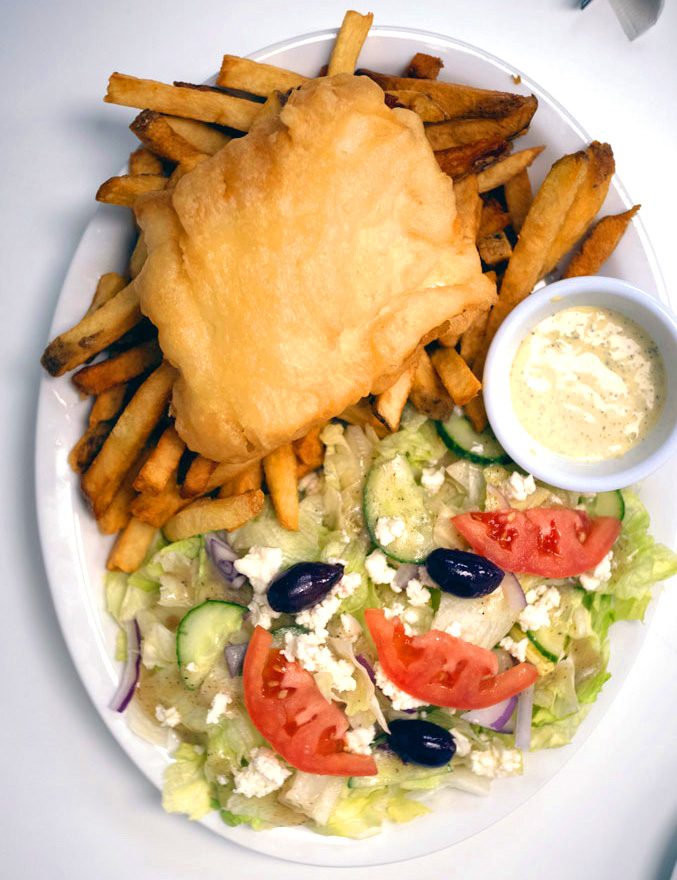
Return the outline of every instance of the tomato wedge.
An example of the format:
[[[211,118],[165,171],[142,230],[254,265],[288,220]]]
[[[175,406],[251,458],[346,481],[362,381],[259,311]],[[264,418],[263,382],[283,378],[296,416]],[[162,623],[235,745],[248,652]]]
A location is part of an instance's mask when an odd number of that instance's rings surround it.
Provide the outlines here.
[[[432,630],[422,635],[407,636],[402,622],[396,617],[388,619],[382,609],[371,608],[365,611],[365,620],[375,644],[382,668],[388,678],[399,688],[412,696],[431,704],[465,710],[485,708],[520,693],[536,681],[537,669],[529,663],[521,663],[497,675],[498,660],[492,652],[438,630]]]
[[[338,776],[368,776],[377,774],[377,767],[373,757],[345,752],[345,734],[349,726],[346,716],[340,708],[323,697],[310,673],[295,662],[289,661],[280,650],[271,649],[272,634],[257,625],[246,653],[243,671],[244,696],[247,709],[254,725],[275,751],[298,770],[316,774]]]
[[[566,509],[536,508],[523,511],[501,510],[489,513],[479,512],[465,513],[452,518],[452,523],[478,554],[493,562],[506,571],[533,574],[551,578],[560,578],[578,575],[596,567],[610,550],[621,530],[621,521],[613,517],[590,518],[584,511]]]

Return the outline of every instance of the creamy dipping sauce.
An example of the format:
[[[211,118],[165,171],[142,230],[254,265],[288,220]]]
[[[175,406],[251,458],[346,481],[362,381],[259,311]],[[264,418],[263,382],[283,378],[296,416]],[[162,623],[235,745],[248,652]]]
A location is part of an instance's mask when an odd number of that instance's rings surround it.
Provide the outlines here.
[[[655,342],[638,324],[616,311],[590,306],[566,308],[540,322],[522,341],[511,366],[510,384],[513,407],[521,424],[537,441],[550,450],[567,458],[582,461],[597,461],[621,455],[639,443],[656,424],[665,402],[667,387],[665,368]]]

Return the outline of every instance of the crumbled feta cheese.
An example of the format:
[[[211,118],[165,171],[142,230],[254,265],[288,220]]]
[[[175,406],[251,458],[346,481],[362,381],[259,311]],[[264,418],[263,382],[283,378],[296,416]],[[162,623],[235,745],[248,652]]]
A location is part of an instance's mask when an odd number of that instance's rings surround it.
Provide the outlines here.
[[[406,593],[410,603],[415,606],[419,606],[427,604],[431,597],[430,591],[417,579],[411,579],[407,585],[406,589]]]
[[[318,492],[321,487],[321,480],[319,475],[316,471],[312,471],[300,479],[298,483],[298,490],[308,495]]]
[[[463,409],[459,406],[454,406],[453,411],[453,415],[459,417],[463,417],[464,415]]]
[[[534,478],[531,474],[524,476],[517,472],[513,472],[505,482],[504,487],[509,498],[518,501],[523,501],[536,490]]]
[[[219,785],[226,785],[229,781],[227,776],[223,775],[216,775],[216,780]]]
[[[392,584],[396,574],[396,569],[388,565],[388,561],[383,551],[376,549],[365,559],[365,568],[370,579],[376,584]]]
[[[451,733],[456,747],[455,754],[459,757],[465,757],[470,753],[472,746],[470,739],[466,736],[458,731],[452,729]]]
[[[166,708],[161,705],[157,705],[155,711],[156,718],[163,727],[174,728],[181,723],[181,715],[176,707],[170,707]]]
[[[210,708],[206,717],[206,724],[216,724],[221,716],[225,714],[228,707],[232,701],[232,699],[230,695],[226,693],[217,693],[213,699]]]
[[[377,520],[375,531],[375,537],[377,542],[382,546],[387,546],[403,535],[406,527],[404,520],[400,517],[382,517]]]
[[[475,442],[470,445],[470,452],[479,455],[484,455],[484,445]]]
[[[349,730],[346,734],[346,747],[348,751],[358,754],[367,755],[371,755],[371,750],[370,745],[374,738],[375,734],[374,724],[367,727],[360,727]]]
[[[520,752],[515,749],[506,749],[493,745],[488,750],[475,750],[470,753],[471,766],[472,772],[479,776],[493,778],[518,773],[522,767],[522,760]]]
[[[258,546],[252,546],[244,557],[234,561],[234,569],[247,577],[256,593],[263,593],[283,565],[283,554],[281,548],[274,548]]]
[[[444,483],[445,479],[445,471],[443,467],[437,468],[433,467],[423,468],[421,475],[421,484],[426,490],[432,494],[436,494],[440,490]]]
[[[340,618],[341,624],[341,633],[344,638],[346,638],[352,642],[356,642],[362,634],[362,629],[356,618],[349,614],[341,614]]]
[[[444,630],[449,634],[457,638],[461,638],[461,632],[462,632],[460,623],[457,621],[452,621]]]
[[[508,635],[499,642],[499,645],[516,659],[521,662],[525,661],[528,644],[528,639],[526,638],[516,641]]]
[[[556,587],[547,587],[543,585],[535,590],[528,591],[526,595],[527,605],[519,615],[519,624],[523,631],[536,630],[550,626],[550,613],[561,604],[561,596]]]
[[[418,567],[418,571],[417,578],[425,587],[439,589],[438,585],[430,576],[424,564]]]
[[[296,616],[296,623],[307,628],[321,640],[325,640],[328,635],[327,625],[331,619],[338,610],[341,604],[342,600],[337,594],[332,591],[323,601],[303,611],[299,612]]]
[[[406,608],[403,613],[402,618],[405,623],[414,624],[418,623],[418,614],[415,608]],[[406,633],[406,626],[405,631]]]
[[[357,685],[354,675],[354,665],[345,660],[336,659],[331,650],[315,632],[296,634],[288,631],[285,635],[285,646],[282,652],[288,660],[297,662],[310,673],[328,672],[331,677],[332,689],[338,692],[352,691],[356,689]]]
[[[271,749],[262,747],[252,749],[250,763],[244,768],[234,770],[235,785],[234,792],[248,797],[262,797],[280,788],[286,779],[291,775],[291,771],[282,764]]]
[[[192,661],[187,664],[186,665],[186,671],[191,672],[195,672],[196,670],[196,664]]]
[[[385,696],[391,700],[392,708],[397,711],[401,711],[409,709],[415,709],[422,706],[427,705],[425,701],[418,700],[400,689],[386,676],[381,667],[380,663],[376,662],[374,671],[375,673],[376,684]]]
[[[336,593],[342,600],[352,595],[362,584],[362,576],[357,572],[350,572],[345,574],[336,586]]]
[[[611,567],[613,556],[613,551],[610,551],[593,570],[584,573],[579,576],[580,583],[586,591],[595,591],[599,589],[601,585],[606,583],[610,580],[612,572]]]

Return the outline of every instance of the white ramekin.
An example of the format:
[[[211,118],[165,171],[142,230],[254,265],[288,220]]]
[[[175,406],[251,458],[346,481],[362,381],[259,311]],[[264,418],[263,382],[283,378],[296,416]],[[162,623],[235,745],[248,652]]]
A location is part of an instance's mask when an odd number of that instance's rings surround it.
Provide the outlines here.
[[[519,466],[539,479],[564,489],[597,492],[625,487],[643,478],[661,466],[677,449],[677,319],[655,299],[628,283],[610,277],[586,276],[558,281],[529,296],[511,312],[501,325],[489,349],[484,372],[483,390],[487,414],[492,428],[504,449]],[[520,423],[513,408],[510,385],[510,369],[517,350],[524,337],[542,320],[565,308],[586,305],[616,310],[639,324],[656,342],[665,366],[668,388],[664,409],[658,423],[642,441],[623,455],[596,462],[582,462],[569,459],[552,452],[535,440]]]

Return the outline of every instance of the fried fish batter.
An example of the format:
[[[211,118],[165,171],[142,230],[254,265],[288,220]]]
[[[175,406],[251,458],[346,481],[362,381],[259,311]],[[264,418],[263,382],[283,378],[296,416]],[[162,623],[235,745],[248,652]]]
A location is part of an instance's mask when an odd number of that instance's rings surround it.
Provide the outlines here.
[[[247,462],[302,435],[366,395],[388,388],[422,344],[443,332],[447,319],[487,308],[495,296],[493,286],[483,277],[475,246],[458,233],[452,182],[438,167],[418,117],[408,110],[387,108],[381,88],[368,78],[344,74],[311,81],[293,92],[278,116],[257,122],[247,136],[232,141],[177,182],[175,189],[141,197],[136,212],[147,243],[148,258],[137,280],[142,309],[157,326],[164,355],[181,372],[172,392],[177,431],[191,449],[220,462]]]

